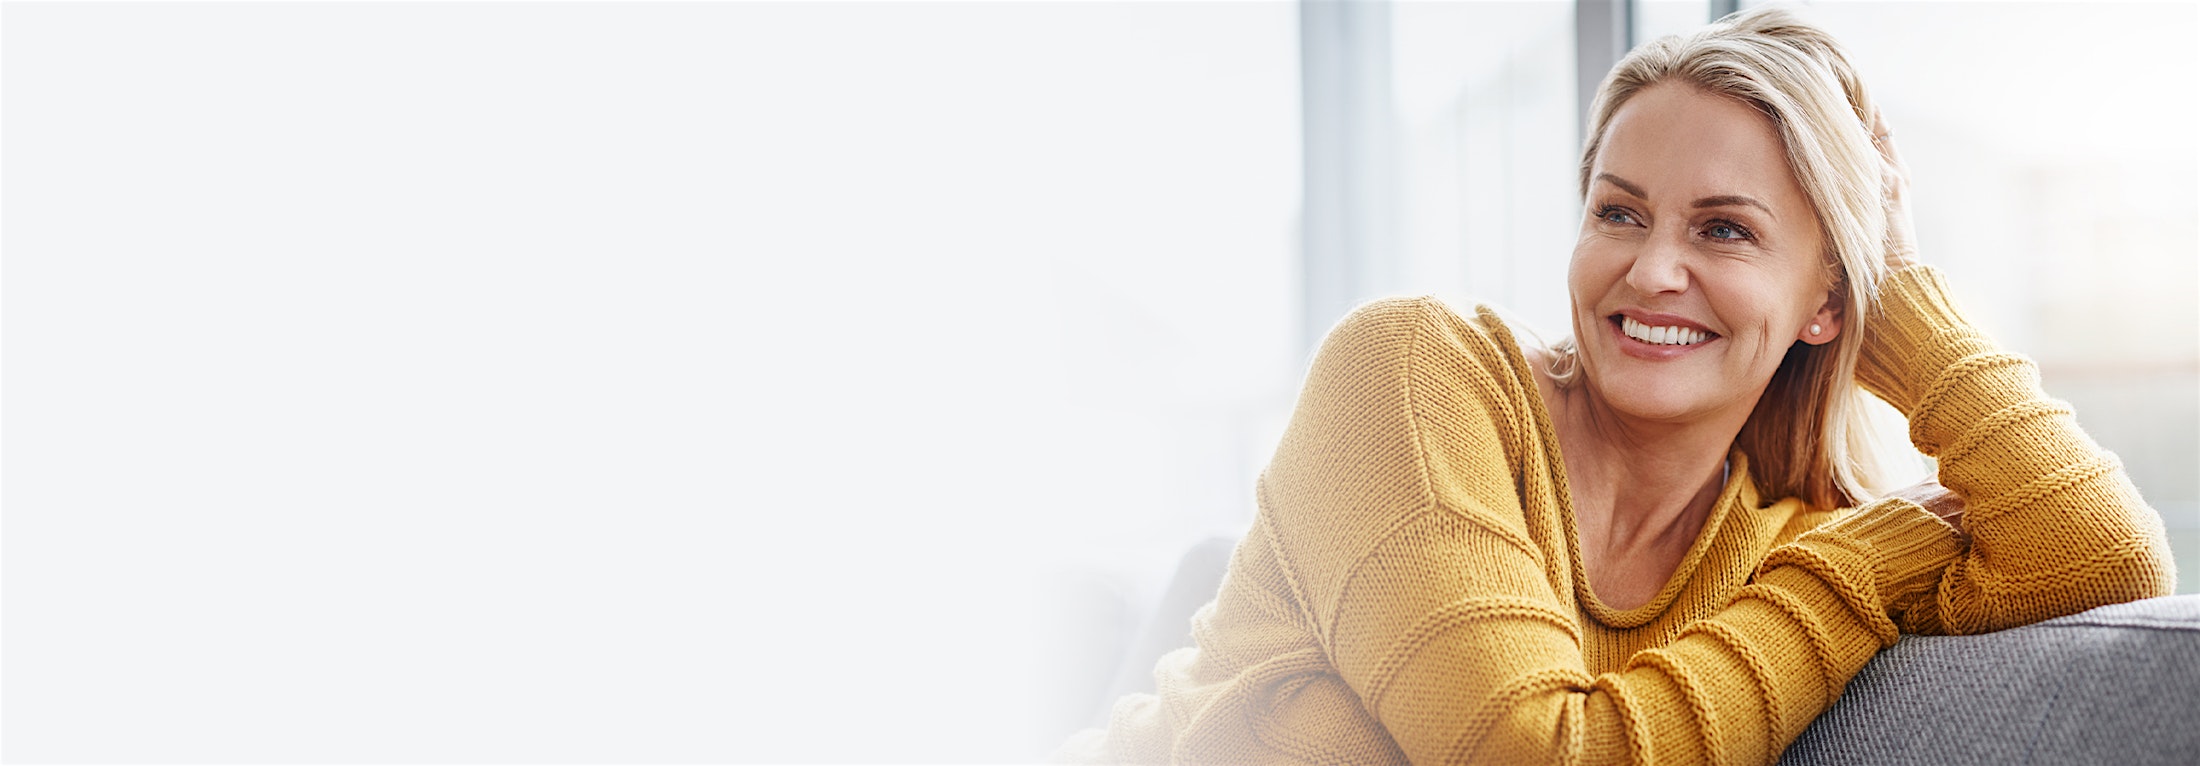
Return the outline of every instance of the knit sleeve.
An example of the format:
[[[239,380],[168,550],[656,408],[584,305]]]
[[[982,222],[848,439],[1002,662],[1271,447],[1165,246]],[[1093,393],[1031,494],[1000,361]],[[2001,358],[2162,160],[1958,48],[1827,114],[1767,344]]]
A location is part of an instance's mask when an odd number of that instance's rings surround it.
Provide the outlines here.
[[[1879,308],[1867,323],[1858,381],[1906,414],[1915,447],[1939,460],[1939,481],[1966,501],[1963,522],[1971,541],[1958,563],[1947,571],[1932,596],[1902,609],[1904,629],[1927,633],[1978,633],[2023,625],[2100,606],[2171,593],[2176,578],[2161,519],[2142,499],[2114,455],[2100,448],[2078,426],[2068,405],[2049,398],[2040,390],[2036,364],[2023,356],[2002,351],[1962,315],[1937,269],[1916,265],[1891,276],[1881,287]]]
[[[1359,704],[1413,763],[1771,763],[1898,631],[1888,606],[1929,589],[1960,548],[1953,529],[1914,504],[1894,499],[1857,509],[1776,550],[1724,606],[1667,645],[1639,652],[1618,672],[1588,673],[1579,614],[1559,543],[1524,489],[1540,470],[1524,392],[1497,368],[1484,341],[1426,305],[1390,304],[1355,316],[1324,346],[1283,445],[1263,478],[1262,521],[1274,528],[1285,575],[1327,658]]]

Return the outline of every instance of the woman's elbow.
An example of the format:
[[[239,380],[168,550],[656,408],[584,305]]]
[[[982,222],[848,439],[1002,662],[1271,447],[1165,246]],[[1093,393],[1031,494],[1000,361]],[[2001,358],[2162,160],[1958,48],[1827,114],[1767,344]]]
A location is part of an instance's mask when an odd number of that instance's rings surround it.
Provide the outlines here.
[[[2145,538],[2135,555],[2121,567],[2119,574],[2129,596],[2121,601],[2169,596],[2174,594],[2178,578],[2176,565],[2164,531],[2157,525]]]

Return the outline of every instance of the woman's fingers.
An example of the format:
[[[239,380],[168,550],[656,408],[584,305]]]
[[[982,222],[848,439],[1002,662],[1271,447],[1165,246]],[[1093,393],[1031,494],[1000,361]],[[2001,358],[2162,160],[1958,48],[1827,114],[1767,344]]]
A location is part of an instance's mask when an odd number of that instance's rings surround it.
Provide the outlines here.
[[[1875,145],[1880,150],[1882,157],[1892,164],[1899,167],[1902,165],[1899,153],[1896,149],[1892,140],[1893,130],[1886,120],[1883,110],[1875,106],[1871,130]]]
[[[1895,144],[1894,133],[1882,110],[1875,106],[1871,126],[1872,140],[1882,159],[1882,184],[1887,223],[1885,258],[1890,272],[1902,269],[1917,262],[1917,253],[1908,198],[1909,172]]]
[[[1909,176],[1907,167],[1896,145],[1893,129],[1887,122],[1882,111],[1874,107],[1874,121],[1871,127],[1874,144],[1886,166],[1887,175],[1899,182],[1889,190],[1898,196],[1907,191]]]

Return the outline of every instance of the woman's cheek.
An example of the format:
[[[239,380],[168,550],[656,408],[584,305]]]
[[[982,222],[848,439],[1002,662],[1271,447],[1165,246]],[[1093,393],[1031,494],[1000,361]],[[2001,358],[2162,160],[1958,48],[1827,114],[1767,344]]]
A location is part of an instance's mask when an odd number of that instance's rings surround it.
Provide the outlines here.
[[[1602,243],[1601,246],[1590,248],[1576,257],[1570,275],[1570,279],[1578,296],[1591,303],[1608,295],[1623,278],[1632,263],[1629,249],[1618,243]]]

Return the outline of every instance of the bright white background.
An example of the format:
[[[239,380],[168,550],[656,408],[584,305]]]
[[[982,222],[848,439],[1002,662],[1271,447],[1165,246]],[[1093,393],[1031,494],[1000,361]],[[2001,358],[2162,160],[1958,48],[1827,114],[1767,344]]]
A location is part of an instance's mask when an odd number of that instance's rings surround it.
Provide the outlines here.
[[[1299,72],[1296,7],[1267,3],[7,5],[0,32],[5,468],[0,760],[19,762],[607,762],[1032,760],[1094,710],[1089,696],[1187,544],[1240,530],[1307,357],[1298,329]],[[1851,45],[1896,121],[1917,175],[1921,240],[2003,340],[2029,353],[2179,529],[2200,529],[2194,450],[2200,358],[2194,143],[2200,31],[2191,5],[1824,3],[1808,10]],[[1571,10],[1561,2],[1397,5],[1392,49],[1404,263],[1395,291],[1499,302],[1555,337],[1574,222]],[[1683,30],[1701,13],[1685,3],[1642,17],[1652,33]]]
[[[1290,260],[1297,176],[1295,14],[1291,5],[121,5],[10,6],[5,15],[6,759],[12,762],[484,762],[891,761],[1037,758],[1047,685],[1036,626],[1040,574],[1083,546],[1122,546],[1201,500],[1172,495],[1180,452],[1255,457],[1251,446],[1177,437],[1170,424],[1248,418],[1228,395],[1253,384],[1289,392]]]

